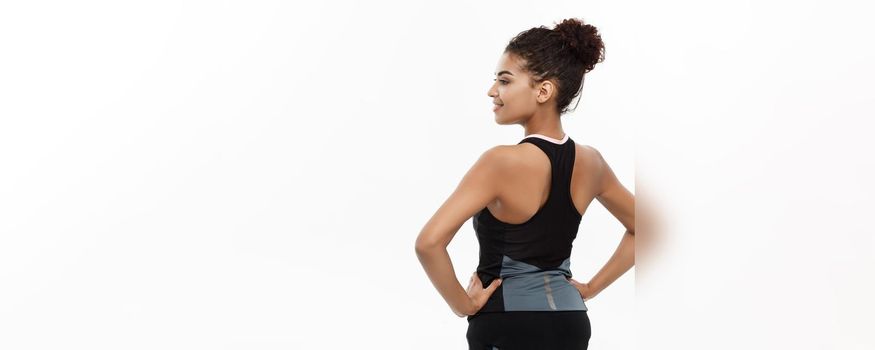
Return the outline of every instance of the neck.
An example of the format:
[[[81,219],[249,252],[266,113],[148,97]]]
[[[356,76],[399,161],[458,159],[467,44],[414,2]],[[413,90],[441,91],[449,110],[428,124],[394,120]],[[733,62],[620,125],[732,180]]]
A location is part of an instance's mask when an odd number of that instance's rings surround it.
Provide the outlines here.
[[[559,120],[559,116],[550,116],[547,118],[532,116],[524,126],[525,131],[524,132],[526,137],[532,134],[538,134],[556,139],[563,139],[566,135]]]
[[[534,134],[538,134],[556,139],[563,139],[566,134],[563,130],[559,114],[554,103],[542,103],[536,109],[531,117],[527,118],[522,126],[525,128],[525,137]]]
[[[538,108],[533,116],[527,120],[523,127],[525,130],[525,136],[528,136],[532,134],[538,134],[560,140],[565,136],[565,131],[562,130],[562,124],[559,120],[559,114],[554,108],[550,109],[545,106],[540,106],[543,108]]]

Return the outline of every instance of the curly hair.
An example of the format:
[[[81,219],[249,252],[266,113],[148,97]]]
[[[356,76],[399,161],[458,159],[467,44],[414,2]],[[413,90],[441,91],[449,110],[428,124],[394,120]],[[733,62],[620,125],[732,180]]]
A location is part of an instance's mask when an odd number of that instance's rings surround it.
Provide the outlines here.
[[[529,29],[518,34],[508,43],[504,51],[523,59],[523,69],[533,75],[532,88],[536,84],[549,79],[556,79],[558,94],[556,102],[560,115],[570,111],[568,105],[582,87],[584,75],[593,69],[596,64],[604,60],[604,44],[596,27],[588,24],[584,24],[582,20],[575,18],[570,18],[561,21],[552,29],[541,26]]]

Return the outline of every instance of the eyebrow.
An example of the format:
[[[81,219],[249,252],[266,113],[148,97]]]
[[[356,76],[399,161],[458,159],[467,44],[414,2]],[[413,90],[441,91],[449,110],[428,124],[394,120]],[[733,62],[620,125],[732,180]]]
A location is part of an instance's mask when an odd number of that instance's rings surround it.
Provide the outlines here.
[[[496,74],[496,76],[501,76],[499,75],[506,74],[513,75],[512,73],[506,70],[504,70]]]

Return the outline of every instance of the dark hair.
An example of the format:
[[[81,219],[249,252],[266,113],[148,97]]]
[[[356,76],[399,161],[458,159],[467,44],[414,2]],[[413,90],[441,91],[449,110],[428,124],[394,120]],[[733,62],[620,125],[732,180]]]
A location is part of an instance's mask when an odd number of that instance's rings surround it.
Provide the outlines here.
[[[511,40],[504,51],[524,60],[522,68],[533,76],[532,87],[536,84],[545,80],[555,78],[558,86],[557,108],[561,115],[569,111],[567,108],[571,101],[575,97],[583,82],[584,75],[593,69],[594,65],[604,60],[604,45],[596,27],[584,23],[580,19],[570,18],[561,21],[552,29],[541,26],[529,29],[520,33]]]

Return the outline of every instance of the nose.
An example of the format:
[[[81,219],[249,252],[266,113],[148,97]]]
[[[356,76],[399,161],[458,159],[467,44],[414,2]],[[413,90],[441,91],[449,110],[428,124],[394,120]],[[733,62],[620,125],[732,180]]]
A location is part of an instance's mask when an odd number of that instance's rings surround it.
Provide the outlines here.
[[[497,96],[497,88],[496,90],[494,85],[490,87],[491,88],[487,91],[487,95],[490,97],[494,97],[493,98]]]

